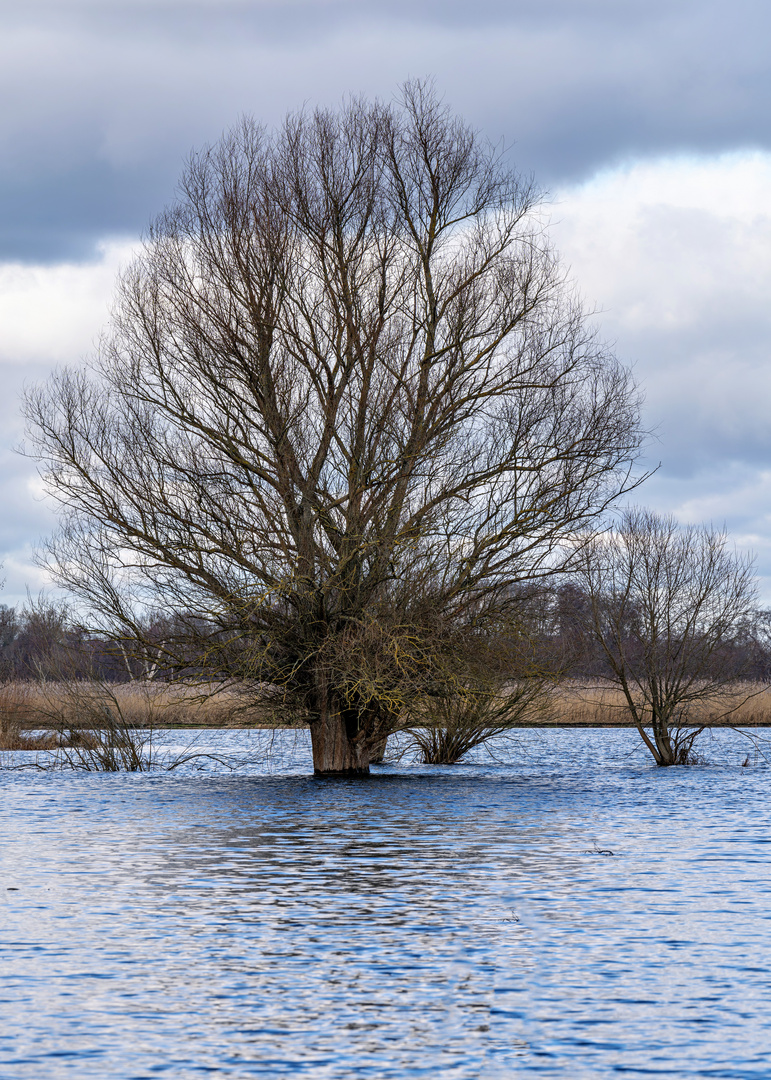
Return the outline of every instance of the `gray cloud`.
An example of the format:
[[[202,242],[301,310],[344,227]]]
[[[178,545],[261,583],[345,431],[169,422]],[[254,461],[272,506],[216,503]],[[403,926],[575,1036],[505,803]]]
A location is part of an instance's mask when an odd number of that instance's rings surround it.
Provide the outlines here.
[[[517,162],[548,185],[587,175],[603,163],[676,148],[712,150],[748,145],[771,146],[771,72],[766,55],[771,26],[771,9],[761,0],[694,0],[673,5],[667,0],[570,0],[457,2],[348,0],[28,0],[24,5],[0,3],[0,92],[6,104],[0,126],[0,257],[26,259],[83,257],[101,235],[137,231],[171,198],[182,160],[192,147],[213,139],[244,110],[276,123],[287,109],[308,102],[335,103],[348,91],[388,97],[405,76],[432,74],[455,107],[494,138],[514,143]]]
[[[302,103],[335,105],[348,92],[389,98],[404,77],[432,75],[452,106],[494,139],[504,138],[521,168],[555,191],[555,234],[585,295],[602,309],[601,328],[635,369],[647,393],[646,421],[660,433],[648,459],[663,466],[638,494],[641,501],[689,520],[726,520],[741,542],[758,550],[771,604],[771,430],[768,424],[771,258],[771,157],[745,154],[718,160],[713,155],[735,148],[771,148],[771,67],[767,60],[771,7],[762,0],[623,0],[390,0],[35,0],[0,2],[0,356],[2,444],[0,448],[0,547],[4,551],[5,602],[16,602],[41,582],[31,564],[31,543],[53,527],[52,511],[38,496],[34,465],[9,449],[21,434],[17,395],[23,381],[44,374],[54,362],[79,362],[104,322],[117,265],[129,248],[99,246],[107,237],[134,237],[170,199],[185,156],[249,111],[271,125]]]

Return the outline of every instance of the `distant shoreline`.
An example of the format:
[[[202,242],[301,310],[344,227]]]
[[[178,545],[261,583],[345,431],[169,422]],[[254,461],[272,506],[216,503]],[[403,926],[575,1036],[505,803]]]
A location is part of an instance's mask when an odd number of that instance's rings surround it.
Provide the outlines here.
[[[177,730],[184,731],[199,730],[216,731],[242,731],[255,730],[296,731],[307,730],[307,723],[289,724],[244,723],[224,724],[209,724],[198,722],[190,723],[153,723],[150,729],[156,731]],[[637,730],[633,721],[598,721],[582,720],[568,721],[561,719],[553,722],[546,721],[518,723],[510,727],[507,731],[542,729],[617,729],[626,728]],[[682,724],[682,728],[729,729],[736,728],[771,729],[771,724],[720,722],[713,722]],[[34,721],[24,721],[19,726],[26,731],[40,730],[44,725]],[[142,730],[142,724],[136,724],[136,730]]]

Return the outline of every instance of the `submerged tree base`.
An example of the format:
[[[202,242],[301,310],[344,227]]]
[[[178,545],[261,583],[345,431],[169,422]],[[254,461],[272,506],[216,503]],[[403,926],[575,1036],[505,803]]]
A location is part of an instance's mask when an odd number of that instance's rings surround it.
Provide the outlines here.
[[[314,768],[314,776],[324,778],[354,778],[371,775],[369,767],[362,767],[360,768],[355,768],[336,770],[329,769],[325,770]]]
[[[340,712],[331,710],[324,715],[313,721],[310,725],[312,756],[315,775],[332,776],[346,776],[367,775],[369,771],[371,748],[363,733],[351,733],[344,717]]]

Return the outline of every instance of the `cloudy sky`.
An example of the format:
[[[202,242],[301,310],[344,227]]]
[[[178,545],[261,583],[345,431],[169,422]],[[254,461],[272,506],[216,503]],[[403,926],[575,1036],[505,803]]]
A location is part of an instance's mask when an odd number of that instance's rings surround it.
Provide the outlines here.
[[[302,104],[336,104],[349,92],[389,98],[407,76],[433,76],[450,105],[494,140],[504,139],[517,166],[548,189],[553,236],[586,300],[597,308],[603,334],[634,369],[647,394],[646,423],[657,432],[648,459],[661,468],[639,493],[639,501],[688,521],[726,522],[739,544],[756,552],[765,601],[771,607],[771,302],[771,7],[766,0],[438,0],[26,0],[0,0],[0,424],[0,550],[6,587],[0,601],[15,604],[44,583],[32,560],[33,544],[54,525],[31,463],[12,450],[22,437],[17,398],[23,383],[41,378],[56,364],[77,363],[88,353],[105,321],[116,272],[149,219],[171,200],[183,160],[192,148],[213,140],[245,111],[271,124]]]

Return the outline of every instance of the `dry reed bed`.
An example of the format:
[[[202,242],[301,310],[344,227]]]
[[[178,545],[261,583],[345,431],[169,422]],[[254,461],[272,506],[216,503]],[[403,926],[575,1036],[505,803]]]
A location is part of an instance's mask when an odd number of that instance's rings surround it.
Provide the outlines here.
[[[50,750],[72,741],[74,732],[118,725],[128,728],[199,727],[287,727],[286,718],[277,721],[236,688],[196,687],[179,683],[132,683],[108,685],[97,683],[16,682],[0,686],[0,750]],[[531,721],[534,726],[628,726],[630,722],[621,691],[567,682],[555,692],[548,718]],[[700,723],[731,723],[741,727],[771,726],[771,689],[759,684],[746,683],[739,688],[744,701],[728,720],[720,719],[721,708],[714,708],[698,718]]]
[[[109,684],[80,682],[8,683],[0,687],[0,749],[52,749],[71,739],[73,731],[119,726],[140,729],[171,727],[238,727],[277,726],[241,692],[233,688],[195,687],[183,684],[143,683]]]
[[[622,691],[610,688],[594,686],[575,682],[566,682],[560,686],[554,694],[549,717],[545,723],[550,726],[627,726],[631,723]],[[740,683],[732,687],[731,704],[740,703],[727,719],[723,717],[728,704],[717,703],[694,714],[693,719],[699,723],[723,725],[728,724],[744,727],[753,726],[771,726],[771,688],[759,683]]]

